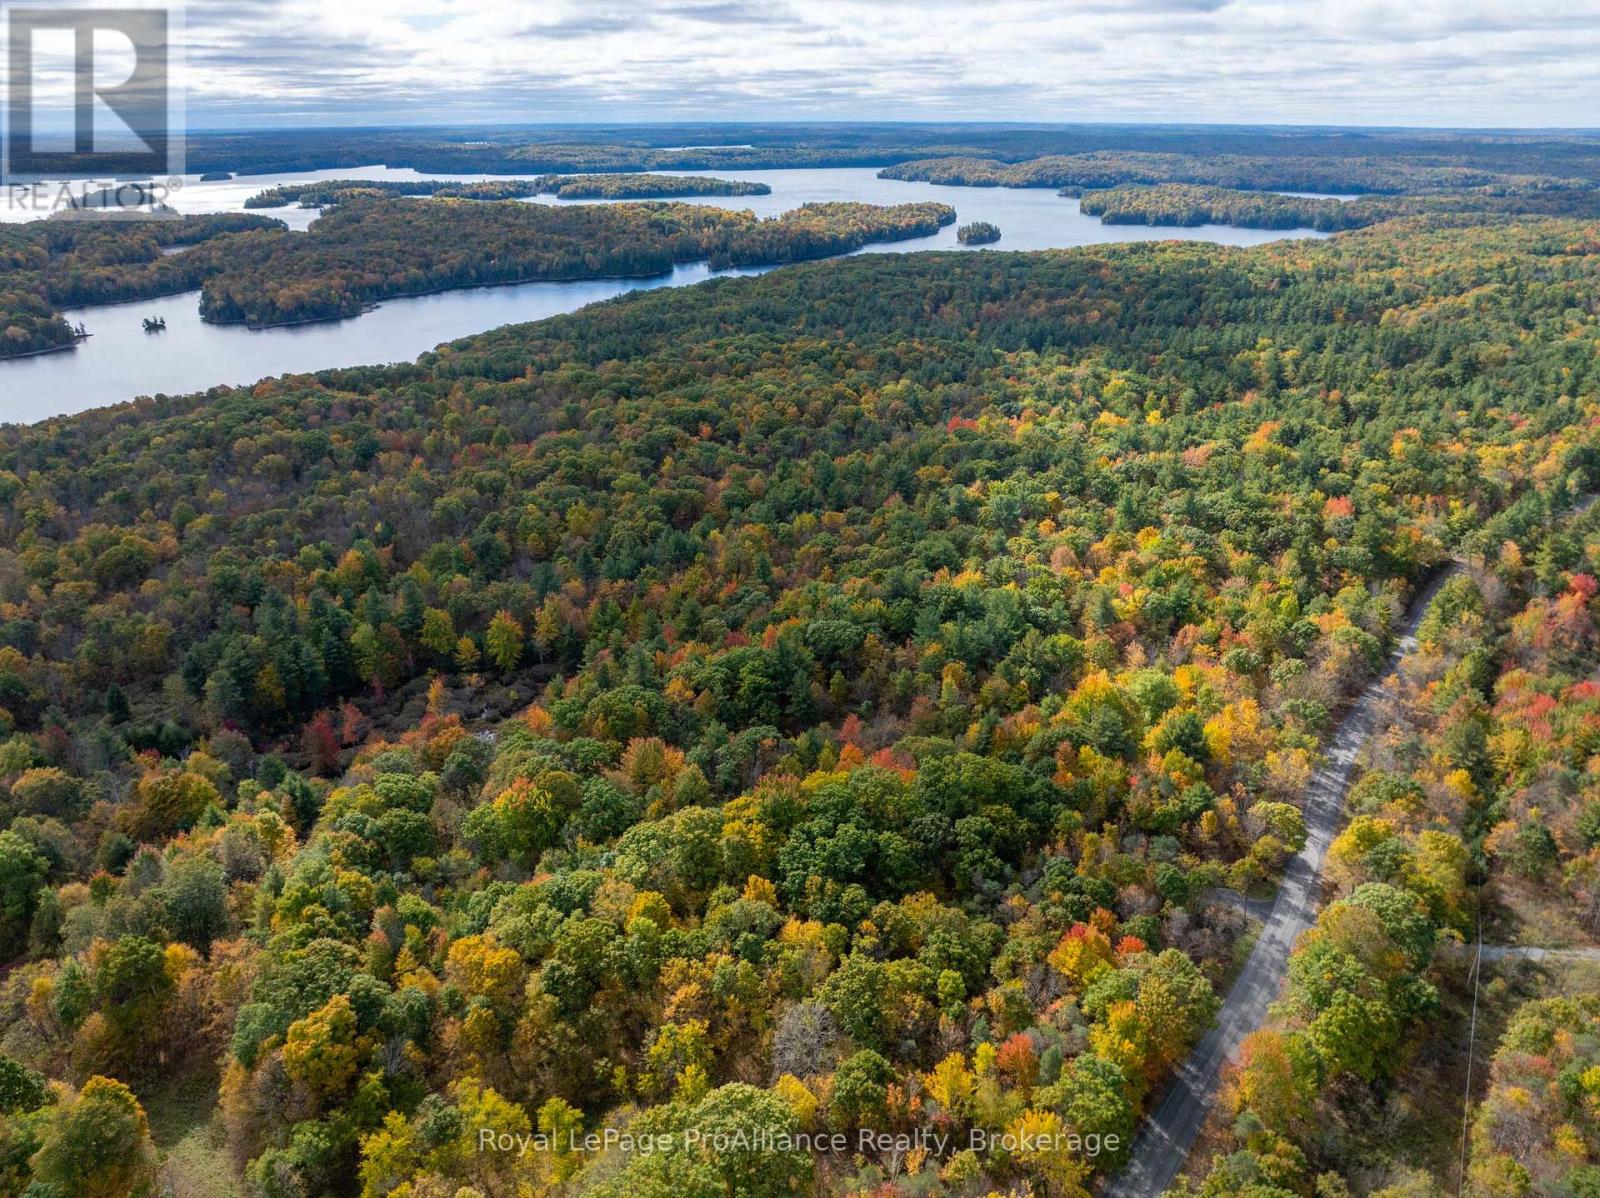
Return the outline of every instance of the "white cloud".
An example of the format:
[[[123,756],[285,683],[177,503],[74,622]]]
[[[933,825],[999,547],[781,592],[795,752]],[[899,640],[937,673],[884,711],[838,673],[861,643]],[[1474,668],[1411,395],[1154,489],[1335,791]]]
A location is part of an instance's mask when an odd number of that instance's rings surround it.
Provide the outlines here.
[[[1516,0],[999,0],[983,7],[965,0],[474,0],[191,0],[188,8],[190,113],[200,124],[288,123],[311,113],[371,122],[722,119],[1170,120],[1283,123],[1596,126],[1600,112],[1600,1]]]

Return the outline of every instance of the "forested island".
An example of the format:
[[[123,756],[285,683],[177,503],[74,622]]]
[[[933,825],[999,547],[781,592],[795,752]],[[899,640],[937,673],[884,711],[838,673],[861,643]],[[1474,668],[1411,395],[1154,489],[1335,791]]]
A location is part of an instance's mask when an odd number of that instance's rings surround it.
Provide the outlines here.
[[[747,196],[772,194],[770,185],[712,178],[647,174],[620,174],[612,175],[543,175],[529,180],[489,180],[457,183],[445,180],[368,181],[352,179],[286,184],[267,189],[245,200],[246,209],[282,207],[296,202],[302,208],[327,207],[352,197],[380,195],[493,200],[519,199],[548,194],[567,199],[659,199],[692,196]]]
[[[58,307],[146,298],[200,288],[200,314],[209,321],[260,326],[350,317],[383,298],[491,284],[660,275],[682,263],[707,261],[714,269],[774,265],[849,252],[868,244],[926,237],[956,219],[947,205],[923,203],[887,207],[852,203],[811,204],[769,219],[702,205],[650,203],[561,206],[389,198],[384,192],[339,187],[314,197],[332,205],[305,233],[289,233],[279,221],[246,213],[139,222],[46,221],[0,228],[0,358],[72,345],[76,333],[57,313]],[[177,256],[161,252],[177,244],[197,247]]]
[[[544,190],[541,180],[488,180],[465,182],[442,180],[378,180],[338,179],[277,185],[246,198],[245,209],[265,209],[286,207],[293,204],[303,208],[321,208],[364,197],[425,197],[495,201],[531,198]]]
[[[348,196],[304,234],[237,240],[202,286],[201,313],[206,320],[259,326],[352,316],[379,299],[438,290],[514,282],[650,276],[666,273],[676,264],[705,260],[715,269],[778,264],[844,253],[875,241],[894,241],[930,235],[956,219],[953,208],[929,203],[887,207],[848,203],[811,204],[770,219],[703,205],[648,203],[559,207],[510,203],[420,202]]]
[[[1379,669],[1409,600],[1450,561],[1466,562],[1432,602],[1328,859],[1337,897],[1295,952],[1286,998],[1229,1083],[1213,1171],[1182,1191],[1213,1198],[1433,1192],[1373,1147],[1373,1128],[1417,1130],[1387,1147],[1455,1160],[1457,1133],[1418,1063],[1459,1051],[1463,938],[1504,927],[1591,940],[1598,929],[1600,528],[1572,508],[1600,486],[1600,370],[1593,307],[1600,229],[1594,222],[1451,215],[1248,249],[1161,242],[1046,253],[857,257],[620,300],[443,346],[413,365],[325,372],[0,430],[0,1180],[10,1191],[223,1193],[350,1196],[738,1194],[956,1198],[1005,1190],[1081,1196],[1112,1172],[1230,985],[1252,926],[1230,892],[1265,895],[1305,838],[1305,786],[1344,705]],[[1592,1008],[1531,1006],[1510,1028],[1469,1147],[1484,1193],[1587,1192]],[[341,233],[442,241],[436,258],[399,257],[402,270],[489,270],[449,228],[507,233],[505,206],[372,198],[340,204],[316,253],[262,276],[312,295],[369,286]],[[712,208],[550,208],[559,229],[643,262],[680,244],[807,247]],[[711,1129],[772,1138],[778,1150],[610,1152],[583,1137],[617,1127],[642,1135]],[[790,221],[832,238],[887,216],[816,207]],[[913,1154],[858,1138],[881,1128],[954,1137]],[[319,237],[241,233],[276,254]],[[844,1149],[793,1147],[806,1132],[844,1136]]]
[[[991,244],[1000,240],[1001,232],[998,227],[989,222],[977,221],[959,227],[957,231],[958,240],[963,244],[976,245]]]
[[[217,267],[217,260],[205,253],[166,254],[162,251],[179,246],[202,246],[214,239],[230,240],[234,234],[284,229],[281,222],[244,214],[218,214],[166,220],[135,221],[53,220],[0,226],[0,359],[69,347],[77,339],[74,329],[58,314],[58,308],[156,297],[193,289]]]
[[[552,194],[564,199],[661,199],[694,196],[758,196],[771,194],[771,186],[762,183],[693,176],[630,173],[624,174],[558,175],[543,176],[538,181],[540,194]]]
[[[1244,227],[1284,229],[1302,227],[1331,231],[1359,228],[1396,213],[1386,201],[1325,199],[1185,184],[1162,184],[1153,186],[1131,185],[1081,193],[1080,210],[1087,215],[1098,215],[1105,224],[1141,224],[1187,227],[1205,224],[1223,224]]]

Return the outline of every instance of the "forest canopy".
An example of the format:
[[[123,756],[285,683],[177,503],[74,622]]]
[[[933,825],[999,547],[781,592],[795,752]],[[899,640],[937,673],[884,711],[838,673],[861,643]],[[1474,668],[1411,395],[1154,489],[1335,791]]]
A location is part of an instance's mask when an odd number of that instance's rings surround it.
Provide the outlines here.
[[[350,168],[383,164],[426,172],[519,174],[754,169],[888,165],[920,159],[966,156],[1016,164],[1034,158],[1102,152],[1181,155],[1191,159],[1238,158],[1323,160],[1331,170],[1352,159],[1378,164],[1585,179],[1600,185],[1600,137],[1580,131],[1556,132],[1365,130],[1356,136],[1346,129],[1133,125],[988,125],[965,122],[957,124],[695,124],[626,126],[472,127],[377,130],[335,129],[192,133],[187,152],[192,169],[247,174]]]
[[[1315,1052],[1268,1054],[1242,1145],[1207,1193],[1228,1194],[1270,1176],[1305,1194],[1303,1068],[1361,1087],[1391,1074],[1439,999],[1429,977],[1441,932],[1460,929],[1466,848],[1481,841],[1494,870],[1544,868],[1591,851],[1581,838],[1522,844],[1519,786],[1550,708],[1508,674],[1493,714],[1482,694],[1500,672],[1473,637],[1579,671],[1600,604],[1582,549],[1553,530],[1600,478],[1600,225],[1563,220],[1417,217],[1339,236],[1249,249],[1162,242],[1057,252],[864,256],[643,294],[441,346],[416,364],[290,377],[0,431],[0,1179],[13,1188],[90,1175],[113,1187],[188,1167],[146,1116],[182,1085],[215,1094],[219,1165],[254,1195],[723,1193],[959,1196],[1007,1188],[1080,1195],[1123,1162],[1135,1128],[1212,1018],[1250,928],[1222,891],[1266,894],[1305,839],[1305,786],[1338,712],[1383,662],[1404,604],[1448,560],[1481,562],[1488,599],[1451,589],[1420,637],[1443,661],[1406,761],[1441,777],[1362,791],[1365,815],[1396,822],[1383,853],[1346,852],[1348,891],[1304,947],[1282,1035]],[[509,1135],[630,1130],[951,1131],[998,1146],[924,1153],[621,1153],[475,1150],[478,1128]],[[787,242],[702,207],[661,205],[645,226],[755,254],[856,235],[873,213],[803,209]],[[1102,1150],[1010,1151],[1002,1139],[1070,1131]],[[407,223],[384,209],[434,205],[370,197],[324,219]],[[1593,744],[1577,719],[1560,725],[1563,761]]]

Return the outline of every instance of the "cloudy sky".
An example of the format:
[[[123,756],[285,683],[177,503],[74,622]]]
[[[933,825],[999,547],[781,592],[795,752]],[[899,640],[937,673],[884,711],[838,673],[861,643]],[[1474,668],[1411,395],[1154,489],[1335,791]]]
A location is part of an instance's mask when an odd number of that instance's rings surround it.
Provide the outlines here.
[[[189,0],[186,12],[190,123],[231,128],[264,124],[828,119],[1093,120],[1600,127],[1600,0],[830,0]]]

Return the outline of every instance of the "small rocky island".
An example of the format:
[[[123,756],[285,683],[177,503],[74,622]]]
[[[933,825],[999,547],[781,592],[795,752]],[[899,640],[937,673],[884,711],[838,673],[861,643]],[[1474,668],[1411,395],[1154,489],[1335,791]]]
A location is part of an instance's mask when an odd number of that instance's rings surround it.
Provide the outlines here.
[[[1002,235],[1000,229],[990,222],[977,221],[958,227],[957,232],[958,241],[965,245],[984,245],[998,241]]]

